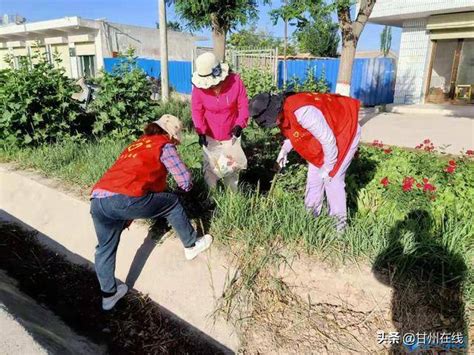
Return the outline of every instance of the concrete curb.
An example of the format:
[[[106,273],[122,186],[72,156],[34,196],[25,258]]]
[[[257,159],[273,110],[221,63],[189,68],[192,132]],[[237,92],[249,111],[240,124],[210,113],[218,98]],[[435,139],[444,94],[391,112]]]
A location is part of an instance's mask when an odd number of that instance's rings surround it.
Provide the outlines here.
[[[234,328],[222,319],[214,319],[212,315],[216,307],[216,301],[223,291],[229,269],[226,265],[226,259],[216,248],[212,248],[207,254],[192,261],[185,261],[181,242],[175,238],[166,238],[162,244],[157,245],[145,239],[148,233],[146,226],[134,223],[129,230],[124,231],[118,251],[116,277],[123,281],[133,273],[138,276],[134,284],[134,288],[148,295],[159,304],[233,351],[237,351],[240,344],[239,338]],[[0,206],[5,211],[4,215],[9,215],[20,220],[45,235],[71,252],[91,262],[94,260],[94,249],[97,242],[89,210],[89,204],[79,200],[53,188],[33,174],[15,171],[7,165],[0,165]]]

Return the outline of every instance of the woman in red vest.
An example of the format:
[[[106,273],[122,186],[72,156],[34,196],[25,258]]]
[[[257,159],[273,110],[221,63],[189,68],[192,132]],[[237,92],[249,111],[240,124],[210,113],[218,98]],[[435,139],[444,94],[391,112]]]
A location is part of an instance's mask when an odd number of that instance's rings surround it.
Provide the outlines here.
[[[212,236],[208,235],[198,238],[176,194],[165,192],[167,186],[166,182],[168,172],[172,175],[181,190],[188,192],[192,187],[191,174],[179,157],[175,146],[181,141],[182,124],[179,119],[171,115],[164,115],[158,120],[146,126],[142,137],[130,144],[96,184],[93,188],[91,198],[91,213],[98,239],[95,257],[95,266],[102,293],[102,308],[109,311],[128,290],[125,284],[117,285],[114,275],[117,249],[122,231],[135,219],[154,219],[160,217],[166,218],[183,243],[185,257],[190,261],[212,244]]]
[[[337,217],[337,228],[340,232],[346,225],[346,208],[345,175],[358,146],[360,138],[360,128],[358,121],[359,101],[351,98],[334,94],[304,93],[272,95],[268,93],[263,93],[255,96],[249,104],[250,114],[260,126],[268,128],[278,126],[286,139],[277,158],[277,162],[281,170],[287,163],[287,154],[293,149],[308,162],[308,171],[305,204],[316,216],[320,214],[325,191],[330,215]]]

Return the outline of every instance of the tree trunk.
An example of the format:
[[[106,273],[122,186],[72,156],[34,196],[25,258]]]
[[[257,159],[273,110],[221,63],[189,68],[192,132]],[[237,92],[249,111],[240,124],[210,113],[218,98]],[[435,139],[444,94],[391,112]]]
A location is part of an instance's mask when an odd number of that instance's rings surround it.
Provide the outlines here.
[[[342,51],[341,55],[337,82],[336,89],[336,93],[346,96],[350,96],[350,89],[352,73],[353,62],[355,57],[356,49],[356,43],[354,40],[350,40],[343,43]]]
[[[220,26],[217,18],[215,14],[211,14],[212,37],[213,45],[214,49],[213,51],[216,57],[221,61],[225,61],[225,56],[226,34],[226,30]]]
[[[212,34],[212,38],[214,50],[214,53],[216,56],[220,61],[224,61],[225,59],[225,46],[226,36],[225,31],[221,30],[217,30],[213,28]]]

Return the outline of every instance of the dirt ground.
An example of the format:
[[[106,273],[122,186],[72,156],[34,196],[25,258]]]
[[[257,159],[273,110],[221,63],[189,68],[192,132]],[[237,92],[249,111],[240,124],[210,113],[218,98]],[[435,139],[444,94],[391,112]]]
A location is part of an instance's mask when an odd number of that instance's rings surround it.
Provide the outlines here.
[[[17,226],[0,222],[0,269],[5,270],[9,276],[17,280],[19,289],[52,311],[74,330],[97,344],[105,345],[111,354],[137,354],[141,353],[154,354],[225,354],[225,350],[205,335],[174,317],[155,303],[145,295],[133,290],[117,304],[115,310],[108,312],[101,311],[99,286],[94,272],[87,267],[72,264],[65,260],[62,256],[48,250],[38,243],[33,233],[26,232]]]

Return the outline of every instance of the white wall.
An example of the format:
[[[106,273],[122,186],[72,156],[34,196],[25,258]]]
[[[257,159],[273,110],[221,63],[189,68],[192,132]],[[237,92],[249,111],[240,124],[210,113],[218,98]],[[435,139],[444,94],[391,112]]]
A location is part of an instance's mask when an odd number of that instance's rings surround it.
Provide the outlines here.
[[[401,38],[400,51],[397,72],[397,77],[396,82],[394,103],[419,103],[423,101],[424,93],[424,86],[428,64],[428,55],[431,48],[431,43],[429,39],[429,35],[426,30],[426,20],[409,20],[404,22]]]

